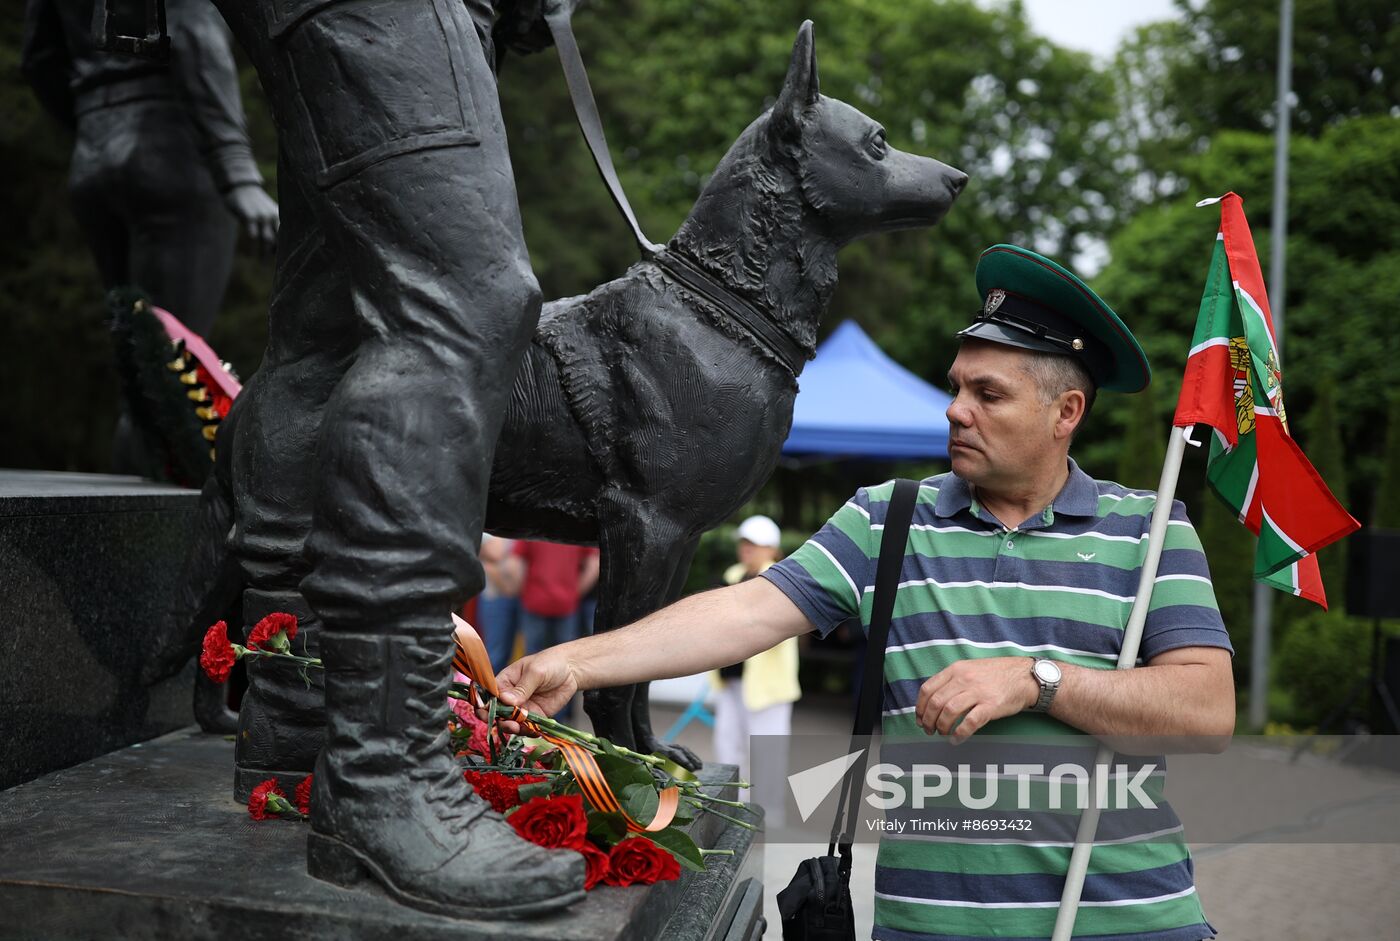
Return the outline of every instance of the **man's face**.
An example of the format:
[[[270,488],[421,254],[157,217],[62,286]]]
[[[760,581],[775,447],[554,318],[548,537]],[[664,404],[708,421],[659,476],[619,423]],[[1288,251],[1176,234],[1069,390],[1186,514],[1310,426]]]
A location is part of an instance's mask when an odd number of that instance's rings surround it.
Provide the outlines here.
[[[947,377],[954,398],[946,412],[950,425],[949,455],[953,471],[966,481],[997,493],[1013,493],[1032,487],[1058,453],[1056,426],[1060,411],[1057,403],[1045,404],[1032,377],[1021,365],[1026,354],[1016,348],[970,338],[963,342]]]

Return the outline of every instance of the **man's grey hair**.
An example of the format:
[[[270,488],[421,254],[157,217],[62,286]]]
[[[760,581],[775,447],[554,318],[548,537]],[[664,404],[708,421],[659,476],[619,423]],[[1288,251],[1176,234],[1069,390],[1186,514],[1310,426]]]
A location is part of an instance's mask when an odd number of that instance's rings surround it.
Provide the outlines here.
[[[1071,356],[1047,352],[1026,350],[1021,366],[1035,383],[1042,402],[1047,405],[1053,402],[1061,395],[1070,390],[1080,390],[1085,396],[1084,413],[1074,432],[1076,436],[1085,424],[1096,397],[1096,387],[1086,368],[1076,359]]]

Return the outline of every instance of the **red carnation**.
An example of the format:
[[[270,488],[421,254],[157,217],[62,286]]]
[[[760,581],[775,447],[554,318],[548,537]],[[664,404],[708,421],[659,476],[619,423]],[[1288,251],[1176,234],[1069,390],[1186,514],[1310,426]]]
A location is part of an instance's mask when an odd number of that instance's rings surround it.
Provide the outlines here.
[[[298,623],[295,615],[281,612],[277,612],[266,615],[254,626],[248,637],[247,647],[251,649],[287,650],[289,646],[288,642],[296,636]],[[276,636],[285,632],[285,641],[277,642]]]
[[[609,869],[604,878],[606,884],[615,886],[648,885],[656,882],[673,880],[679,877],[680,867],[674,856],[648,839],[641,837],[631,837],[621,841],[612,849],[609,860]]]
[[[248,803],[248,811],[251,817],[256,820],[264,820],[281,814],[290,807],[285,798],[284,794],[275,778],[269,778],[260,784],[253,790]]]
[[[540,782],[546,779],[542,776],[528,775],[512,776],[497,772],[479,772],[469,770],[463,773],[465,779],[480,797],[488,802],[498,813],[504,813],[520,804],[519,789],[524,784]]]
[[[555,797],[535,797],[506,817],[508,821],[521,837],[533,843],[549,848],[566,848],[578,850],[586,842],[587,822],[581,794]]]
[[[585,858],[586,868],[585,891],[590,890],[605,879],[610,870],[610,857],[609,853],[590,840],[586,840],[577,849]]]
[[[298,810],[304,816],[309,814],[310,810],[311,790],[313,782],[313,775],[309,774],[298,784],[295,790],[294,795],[295,802]]]
[[[224,683],[237,659],[237,655],[227,636],[227,625],[224,620],[220,620],[208,629],[204,638],[202,650],[199,661],[201,667],[211,680],[217,683]]]

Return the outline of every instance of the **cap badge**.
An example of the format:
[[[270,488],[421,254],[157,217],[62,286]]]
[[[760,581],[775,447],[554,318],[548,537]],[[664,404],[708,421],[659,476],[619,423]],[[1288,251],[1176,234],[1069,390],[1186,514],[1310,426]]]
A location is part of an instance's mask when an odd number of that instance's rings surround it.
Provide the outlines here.
[[[989,291],[986,297],[983,311],[984,315],[992,315],[1001,305],[1005,301],[1006,293],[1003,289],[996,288]]]
[[[1074,338],[1071,343],[1072,348],[1076,351],[1082,351],[1084,348],[1084,341],[1079,338]]]

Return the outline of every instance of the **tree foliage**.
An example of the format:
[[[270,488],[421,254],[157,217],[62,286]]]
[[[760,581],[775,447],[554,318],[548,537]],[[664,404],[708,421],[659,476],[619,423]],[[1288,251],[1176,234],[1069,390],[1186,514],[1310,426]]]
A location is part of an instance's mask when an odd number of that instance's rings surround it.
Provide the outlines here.
[[[1292,91],[1296,101],[1290,122],[1295,131],[1312,137],[1350,118],[1369,115],[1392,115],[1400,95],[1400,7],[1390,0],[1294,0]],[[1275,87],[1281,21],[1279,0],[1176,0],[1183,17],[1190,56],[1176,58],[1167,71],[1166,97],[1197,135],[1206,139],[1222,128],[1261,131],[1274,127]]]

